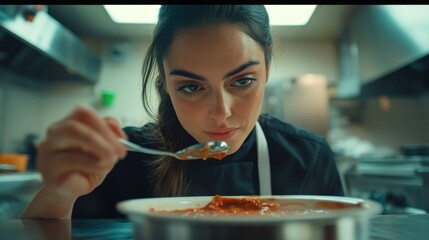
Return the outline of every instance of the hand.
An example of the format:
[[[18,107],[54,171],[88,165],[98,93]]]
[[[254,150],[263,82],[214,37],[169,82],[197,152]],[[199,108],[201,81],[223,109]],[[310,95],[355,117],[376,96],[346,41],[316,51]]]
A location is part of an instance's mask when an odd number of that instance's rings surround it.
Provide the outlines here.
[[[69,116],[55,123],[48,128],[46,139],[39,144],[37,154],[38,169],[41,173],[43,177],[45,190],[57,194],[76,198],[80,196],[91,192],[95,188],[100,185],[119,159],[123,159],[126,155],[126,148],[119,143],[118,138],[127,138],[117,121],[112,118],[102,118],[94,110],[84,107],[79,107],[72,112]]]

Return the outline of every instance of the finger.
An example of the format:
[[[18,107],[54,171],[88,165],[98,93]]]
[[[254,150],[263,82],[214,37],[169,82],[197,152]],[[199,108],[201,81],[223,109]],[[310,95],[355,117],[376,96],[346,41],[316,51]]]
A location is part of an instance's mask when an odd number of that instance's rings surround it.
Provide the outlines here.
[[[82,172],[89,173],[100,173],[109,172],[114,166],[118,158],[112,157],[109,159],[103,159],[97,158],[92,155],[80,152],[74,151],[63,151],[62,152],[58,152],[49,155],[49,158],[42,153],[39,156],[40,162],[38,166],[40,172],[46,173],[46,177],[53,179],[67,172],[72,171]]]
[[[41,172],[46,185],[56,188],[66,188],[65,190],[77,193],[82,192],[89,192],[100,184],[113,167],[115,161],[112,159],[105,161],[107,159],[96,159],[91,155],[81,153],[73,151],[63,152],[57,153],[50,158],[51,161],[41,161],[38,167],[40,172]],[[83,185],[72,186],[73,182],[66,183],[71,175],[75,175],[75,177],[84,178],[78,181],[86,181],[87,183]],[[110,162],[111,164],[105,164],[104,162]],[[103,161],[103,164],[99,163]]]
[[[104,119],[108,125],[116,135],[120,138],[128,139],[127,135],[124,132],[120,126],[119,122],[114,118],[112,117],[105,117]],[[121,151],[119,155],[120,160],[125,158],[127,154],[127,150],[126,147],[121,144]]]
[[[75,119],[84,123],[98,132],[103,136],[105,137],[107,141],[109,141],[116,150],[116,151],[121,152],[123,149],[123,147],[117,139],[117,137],[110,127],[107,122],[102,119],[96,111],[90,108],[86,107],[79,107],[72,113],[71,118]]]
[[[117,136],[123,138],[127,139],[127,136],[123,131],[120,125],[120,124],[115,118],[111,117],[107,116],[109,117],[104,117],[104,119],[110,128],[114,131]]]
[[[69,120],[56,127],[55,131],[51,131],[49,137],[39,145],[39,148],[49,153],[53,153],[61,151],[73,150],[91,154],[98,158],[104,159],[116,155],[118,156],[122,153],[121,150],[117,151],[112,144],[105,139],[102,135],[86,125],[78,121],[73,120]]]

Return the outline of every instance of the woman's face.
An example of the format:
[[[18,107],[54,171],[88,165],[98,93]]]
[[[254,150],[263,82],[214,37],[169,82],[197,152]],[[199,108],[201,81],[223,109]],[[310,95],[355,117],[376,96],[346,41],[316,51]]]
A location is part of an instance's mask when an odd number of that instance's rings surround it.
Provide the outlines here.
[[[237,25],[226,24],[190,29],[180,32],[174,39],[167,55],[164,59],[164,67],[166,79],[166,89],[170,97],[179,121],[186,131],[199,142],[218,140],[226,141],[231,147],[229,154],[236,152],[240,147],[253,128],[260,114],[268,72],[264,57],[264,53],[261,47]]]

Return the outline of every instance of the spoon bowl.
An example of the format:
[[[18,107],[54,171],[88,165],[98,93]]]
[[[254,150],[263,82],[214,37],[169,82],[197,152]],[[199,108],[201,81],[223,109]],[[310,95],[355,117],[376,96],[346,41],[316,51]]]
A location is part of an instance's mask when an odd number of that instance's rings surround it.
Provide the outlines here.
[[[228,154],[226,153],[230,150],[230,146],[224,141],[211,141],[203,143],[195,144],[173,153],[173,152],[164,151],[146,148],[128,141],[124,139],[120,138],[119,140],[122,144],[126,146],[129,151],[134,151],[141,152],[149,154],[158,155],[166,155],[174,157],[180,160],[193,160],[200,159],[205,160],[209,158],[214,158],[220,160],[224,158]]]

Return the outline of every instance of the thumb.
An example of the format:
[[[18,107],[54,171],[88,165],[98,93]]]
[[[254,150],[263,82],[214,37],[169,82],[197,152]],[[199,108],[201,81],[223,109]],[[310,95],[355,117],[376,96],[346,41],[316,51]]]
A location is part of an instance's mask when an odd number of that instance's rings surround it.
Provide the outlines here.
[[[114,132],[117,136],[123,138],[127,139],[127,136],[122,129],[120,124],[115,118],[111,117],[104,117],[104,119],[108,125]]]

